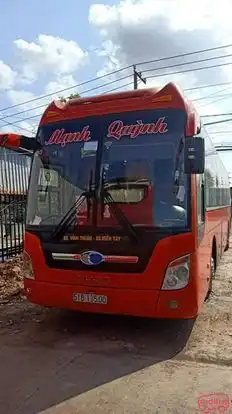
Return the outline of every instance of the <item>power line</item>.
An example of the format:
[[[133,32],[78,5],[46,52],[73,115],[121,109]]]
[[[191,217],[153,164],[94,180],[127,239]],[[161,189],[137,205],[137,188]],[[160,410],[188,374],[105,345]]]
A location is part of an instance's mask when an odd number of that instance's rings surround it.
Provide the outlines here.
[[[0,121],[4,121],[8,118],[10,118],[39,109],[47,107],[48,104],[41,104],[43,105],[38,105],[32,108],[31,108],[13,113],[0,118]],[[204,85],[197,87],[183,89],[184,92],[200,90],[201,89],[219,86],[227,85],[231,85],[232,83],[232,82],[223,82],[221,83]],[[117,81],[112,81],[107,83],[106,83],[82,92],[82,94],[88,93],[89,92],[109,85]],[[116,87],[108,91],[103,93],[103,94],[112,92],[128,86],[132,83],[128,83],[119,87]],[[199,99],[200,100],[205,99],[211,96],[212,95],[208,95],[208,96],[200,98]],[[129,76],[121,78],[117,80],[120,81],[124,79],[131,77]],[[38,117],[42,115],[41,114],[40,112],[39,114],[34,116],[34,117]],[[18,122],[22,122],[28,118],[24,118]],[[211,116],[220,116],[216,114]],[[206,115],[207,117],[212,115]],[[198,99],[197,100],[193,100],[195,101],[199,100]],[[218,93],[219,91],[215,92]]]
[[[205,115],[201,115],[201,118],[214,117],[228,116],[232,116],[232,112],[227,112],[229,113],[215,114],[211,114],[213,115],[207,114]]]
[[[58,90],[55,92],[54,92],[37,97],[30,100],[26,101],[7,107],[0,109],[0,113],[1,112],[23,105],[42,99],[70,90],[87,84],[97,80],[100,80],[109,76],[111,76],[120,72],[131,68],[133,66],[131,65],[125,67],[106,74],[88,80],[60,90]],[[116,82],[117,80],[113,81]]]
[[[225,97],[222,97],[208,103],[202,104],[199,106],[197,107],[200,108],[201,108],[215,103],[220,102],[227,99],[232,98],[232,94],[227,94],[225,95],[223,96]]]
[[[186,73],[198,71],[207,69],[211,69],[213,68],[225,66],[232,65],[232,62],[228,62],[226,63],[225,63],[214,65],[203,67],[191,69],[184,70],[182,71],[170,72],[163,74],[154,75],[147,77],[147,79],[151,79],[159,77],[168,76],[173,76],[173,75]]]
[[[213,84],[204,85],[196,87],[188,88],[182,90],[186,92],[193,91],[214,87],[230,85],[232,84],[232,81],[228,82],[224,82]]]
[[[21,111],[11,114],[9,114],[5,116],[0,118],[0,121],[4,121],[8,118],[9,118],[38,109],[43,108],[48,106],[48,103]],[[110,81],[102,85],[97,86],[87,90],[83,91],[82,94],[83,95],[85,94],[106,86],[108,86],[116,82],[119,82],[123,80],[127,79],[131,77],[131,75],[127,75],[118,79],[117,81]],[[122,87],[127,86],[131,84],[131,82],[128,84],[117,87],[112,90],[111,91],[118,90],[116,89],[121,89]],[[38,115],[34,115],[33,117],[41,116],[41,114],[36,114]],[[24,121],[26,118],[18,122]],[[108,94],[110,91],[107,91]],[[28,118],[31,119],[31,118],[32,117]]]
[[[223,55],[219,56],[206,58],[198,60],[188,62],[173,64],[175,65],[170,65],[158,68],[147,69],[143,70],[143,73],[152,72],[159,70],[169,69],[171,68],[183,66],[193,64],[205,62],[209,61],[223,58],[228,57],[232,57],[232,54],[226,54],[228,55]]]
[[[31,117],[27,117],[22,120],[12,121],[14,122],[5,121],[5,118],[1,118],[0,121],[5,122],[6,122],[6,124],[1,126],[0,128],[2,128],[8,125],[13,126],[21,122],[27,121],[35,118],[40,117],[43,115],[43,111],[42,113],[30,116]],[[131,81],[130,83],[125,84],[112,89],[103,93],[104,94],[106,94],[120,89],[128,86],[131,85]],[[26,130],[26,131],[31,133],[33,131],[30,131],[20,126],[18,126],[19,129]],[[96,89],[100,87],[96,87],[82,93],[86,93]],[[112,81],[105,84],[101,87],[112,84],[113,82]],[[128,78],[130,76],[127,76],[125,77],[120,80]],[[47,104],[45,105],[41,105],[41,107],[43,106],[47,106]]]
[[[226,131],[210,131],[210,134],[225,134],[229,133],[232,134],[232,130],[228,130]]]
[[[0,118],[0,122],[8,118],[14,117],[28,112],[47,107],[47,104],[41,104],[43,105],[38,105],[32,108],[27,109],[10,114]],[[182,90],[185,92],[195,91],[199,90],[213,87],[230,85],[232,84],[232,80],[231,82],[224,82],[213,84],[203,85],[196,87],[188,88]],[[92,91],[103,87],[118,81],[122,80],[122,78],[120,78],[116,81],[112,81],[88,90],[83,92],[82,94],[89,93],[87,92]],[[131,82],[126,84],[119,87],[116,87],[108,91],[103,93],[103,94],[108,93],[115,91],[124,87],[130,86]],[[205,99],[204,97],[202,98],[198,98],[201,99]],[[37,115],[41,117],[41,114]],[[26,104],[25,102],[21,104]],[[212,115],[208,115],[206,116],[210,116]],[[24,121],[24,119],[21,120]],[[128,78],[130,77],[129,75]]]
[[[198,98],[192,100],[192,102],[197,102],[203,100],[208,99],[215,96],[216,95],[220,94],[221,92],[228,91],[229,88],[227,87],[228,88],[221,89],[218,91],[212,93],[208,95]],[[226,93],[228,94],[220,95],[218,96],[223,97],[230,95],[231,97],[231,92],[230,94]]]
[[[43,115],[43,111],[42,113],[30,116],[31,117],[27,117],[20,121],[21,120],[19,120],[11,122],[4,121],[8,123],[0,127],[2,128],[8,125],[14,126],[20,122],[26,121],[39,117]],[[131,81],[130,83],[128,83],[112,89],[103,93],[104,94],[106,94],[122,88],[131,85]],[[201,118],[207,117],[222,116],[232,115],[232,113],[227,113],[223,114],[205,115],[201,116]],[[228,94],[227,93],[226,97],[216,100],[210,103],[211,104],[230,97],[232,95]],[[19,126],[17,127],[31,133],[33,131],[30,131],[22,127]],[[100,87],[96,87],[82,93],[86,93],[95,89],[99,88]],[[204,104],[206,105],[201,105],[200,107],[206,106],[209,104]],[[219,123],[223,122],[227,122],[227,120],[223,121],[219,121]],[[2,123],[5,118],[1,119],[0,120]],[[211,125],[211,123],[208,123],[204,125]],[[112,82],[107,83],[110,84],[114,82]],[[48,104],[44,105],[42,106],[48,106],[46,105]],[[128,75],[127,77],[124,78],[128,78]],[[106,83],[105,85],[102,86],[106,86]]]
[[[17,104],[6,108],[2,108],[1,112],[7,110],[29,103],[63,92],[71,89],[106,77],[120,72],[127,69],[131,68],[131,64],[129,66],[119,69],[107,74],[94,78],[73,86],[48,94]],[[173,56],[156,59],[148,62],[143,62],[138,64],[143,64],[159,62],[164,60],[187,56],[199,53],[216,50],[229,47],[232,47],[232,43],[228,45],[224,45],[217,47],[206,49],[196,51]],[[151,76],[149,78],[159,77],[177,74],[182,73],[213,68],[232,64],[232,61],[227,63],[219,64],[210,66],[193,69],[157,75]],[[7,118],[14,116],[33,110],[47,106],[47,104],[42,105],[12,114],[8,115],[4,117],[0,118],[0,121],[3,121]],[[119,81],[123,79],[130,77],[130,75],[124,77],[117,80],[112,81],[103,85],[98,86],[87,91],[84,91],[83,94],[102,87]],[[43,114],[39,114],[31,117],[27,117],[19,121],[12,122],[8,122],[7,125],[12,125],[37,117],[41,116]],[[210,87],[210,85],[205,85],[195,88],[189,88],[184,91],[196,90],[203,88]],[[203,59],[202,61],[215,59],[224,57],[232,55],[223,55],[225,56]],[[194,62],[188,62],[181,64],[182,66]],[[161,70],[164,68],[156,68],[156,70]],[[120,88],[114,88],[112,91],[119,89]],[[222,84],[231,84],[229,82]],[[177,65],[172,65],[168,67],[176,66]],[[217,85],[213,84],[212,87]],[[128,86],[128,84],[124,86]],[[109,93],[109,91],[105,93]],[[5,125],[1,126],[4,127]]]
[[[223,45],[205,49],[202,49],[197,51],[184,53],[167,57],[160,58],[151,60],[149,61],[137,62],[136,64],[137,66],[150,64],[151,63],[155,63],[167,60],[172,59],[189,56],[200,53],[210,52],[211,51],[220,50],[220,49],[232,47],[232,44],[227,44],[229,45]]]
[[[232,118],[230,118],[230,119],[218,121],[216,121],[204,124],[204,126],[208,126],[218,124],[229,122],[231,122],[232,120]]]
[[[32,108],[26,109],[22,111],[17,112],[12,114],[9,114],[5,116],[0,118],[0,121],[3,121],[8,118],[15,117],[24,113],[30,112],[37,109],[43,108],[48,106],[48,103],[40,105],[39,105]]]
[[[129,83],[122,85],[118,87],[112,88],[111,90],[107,90],[109,91],[103,93],[103,95],[113,92],[126,87],[130,86],[132,84],[130,81]]]
[[[8,123],[2,126],[0,126],[0,129],[5,127],[6,126],[14,126],[14,122],[9,122],[5,121]],[[19,129],[27,132],[32,133],[33,131],[23,127],[19,126],[16,128],[20,128]],[[20,121],[19,120],[16,122],[20,123],[18,122],[23,122],[26,120]]]
[[[227,151],[229,146],[232,150],[232,143],[227,141],[225,142],[226,141],[222,142],[224,141],[218,141],[220,142],[215,142],[215,144],[214,144],[216,148],[221,150],[224,151],[225,149],[225,147],[227,147],[226,149]]]
[[[21,103],[13,105],[0,109],[0,113],[1,112],[29,103],[45,98],[73,89],[104,78],[121,72],[125,70],[130,69],[134,66],[133,65],[129,65],[119,69],[118,69],[109,73],[96,77],[75,85],[62,89],[52,93],[43,95]],[[195,51],[166,57],[155,59],[149,61],[145,61],[137,63],[136,65],[143,65],[151,63],[155,63],[167,60],[169,60],[182,57],[194,55],[195,54],[208,52],[222,49],[232,47],[232,43],[227,45],[223,45],[219,46]]]

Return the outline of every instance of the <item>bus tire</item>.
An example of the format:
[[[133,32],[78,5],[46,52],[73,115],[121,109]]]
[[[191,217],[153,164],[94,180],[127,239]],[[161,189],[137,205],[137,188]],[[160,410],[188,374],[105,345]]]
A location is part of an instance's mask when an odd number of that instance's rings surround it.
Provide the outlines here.
[[[230,227],[231,227],[229,223],[228,225],[228,230],[227,237],[227,241],[224,251],[228,251],[230,246],[229,244],[230,232]]]
[[[228,239],[224,250],[225,252],[228,251],[230,246],[229,245],[229,241]]]
[[[209,287],[206,295],[205,300],[208,300],[212,291],[212,286],[214,277],[215,279],[216,269],[216,244],[214,239],[212,254],[211,253],[210,268],[210,276]]]

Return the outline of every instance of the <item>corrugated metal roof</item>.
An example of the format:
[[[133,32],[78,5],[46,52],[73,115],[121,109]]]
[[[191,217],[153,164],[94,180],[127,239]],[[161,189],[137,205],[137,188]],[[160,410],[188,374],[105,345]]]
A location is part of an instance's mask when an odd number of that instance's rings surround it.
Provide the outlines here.
[[[29,176],[30,170],[30,159],[25,155],[21,153],[18,153],[4,149],[0,149],[0,194],[13,194],[18,195],[27,193]]]

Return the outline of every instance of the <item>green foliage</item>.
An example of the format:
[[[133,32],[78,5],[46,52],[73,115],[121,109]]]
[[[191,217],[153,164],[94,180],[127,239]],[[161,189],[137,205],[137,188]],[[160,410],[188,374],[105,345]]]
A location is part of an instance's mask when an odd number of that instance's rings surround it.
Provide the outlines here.
[[[72,93],[69,97],[69,99],[81,98],[79,97],[81,96],[77,93],[73,94]]]
[[[71,99],[80,98],[80,95],[77,93],[73,94],[71,94],[67,97],[69,98],[65,98],[62,96],[61,96],[58,98],[62,101],[66,101],[66,99]]]

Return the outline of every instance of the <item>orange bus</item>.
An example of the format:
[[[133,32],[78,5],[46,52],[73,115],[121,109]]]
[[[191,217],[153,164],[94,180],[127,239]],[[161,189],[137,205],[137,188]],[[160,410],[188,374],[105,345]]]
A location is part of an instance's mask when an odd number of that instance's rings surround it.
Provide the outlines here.
[[[12,134],[1,134],[1,145],[13,149],[21,147],[34,150],[28,194],[24,250],[24,280],[26,296],[30,302],[45,306],[74,309],[78,311],[117,314],[156,318],[192,318],[197,315],[210,292],[216,267],[229,242],[231,199],[227,172],[201,122],[197,112],[176,85],[170,83],[161,89],[153,88],[51,103],[43,113],[35,139]]]

